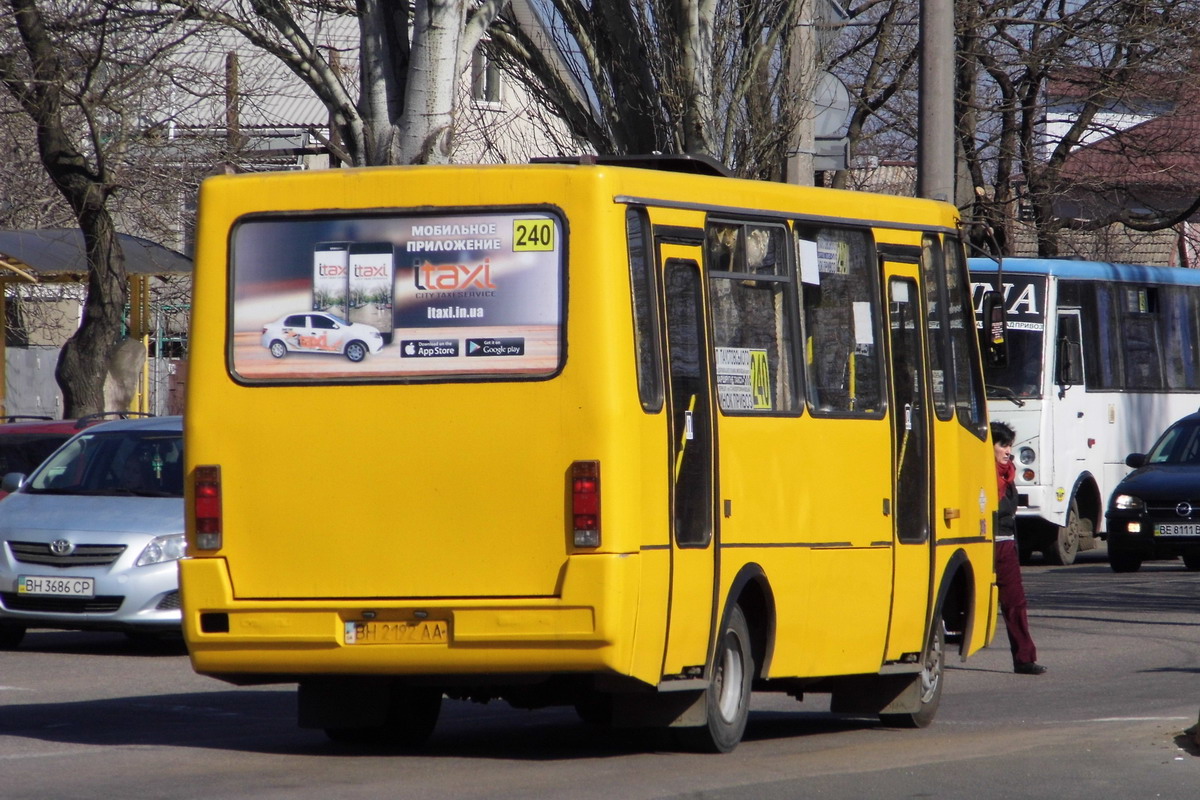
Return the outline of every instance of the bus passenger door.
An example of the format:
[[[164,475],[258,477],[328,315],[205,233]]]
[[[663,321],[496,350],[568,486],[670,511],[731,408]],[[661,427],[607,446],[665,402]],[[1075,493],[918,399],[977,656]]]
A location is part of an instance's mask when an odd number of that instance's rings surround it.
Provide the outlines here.
[[[1111,409],[1099,404],[1085,392],[1082,356],[1081,313],[1079,309],[1060,309],[1057,314],[1056,331],[1047,331],[1047,337],[1053,337],[1044,383],[1047,393],[1044,407],[1049,407],[1048,424],[1043,426],[1054,442],[1054,447],[1047,447],[1045,438],[1041,439],[1040,455],[1043,480],[1050,478],[1043,513],[1061,513],[1060,524],[1065,525],[1074,488],[1078,476],[1089,471],[1105,486],[1113,487],[1116,480],[1128,470],[1114,466],[1114,475],[1106,475],[1104,465],[1105,447],[1095,448],[1091,444],[1111,437],[1118,421]],[[1115,461],[1136,448],[1114,448],[1107,453]],[[1022,438],[1035,432],[1021,430]]]
[[[892,276],[887,281],[891,369],[891,417],[893,421],[893,457],[895,484],[892,505],[894,539],[892,619],[887,650],[889,654],[919,652],[923,647],[930,604],[932,549],[930,518],[931,496],[930,457],[931,447],[930,418],[925,388],[925,357],[922,345],[921,298],[915,278]]]
[[[663,276],[669,409],[671,510],[671,575],[667,641],[663,674],[701,677],[693,668],[703,668],[707,658],[714,616],[715,549],[714,512],[714,425],[710,395],[709,359],[698,248],[663,244],[661,250],[664,265]]]

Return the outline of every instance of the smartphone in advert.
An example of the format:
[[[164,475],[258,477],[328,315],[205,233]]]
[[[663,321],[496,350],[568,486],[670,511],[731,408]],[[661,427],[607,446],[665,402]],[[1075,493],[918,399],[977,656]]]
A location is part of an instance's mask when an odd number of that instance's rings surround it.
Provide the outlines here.
[[[313,248],[313,256],[312,310],[328,312],[344,319],[347,315],[348,274],[350,242],[317,242]]]
[[[391,342],[394,329],[393,305],[394,265],[394,248],[391,242],[357,242],[350,245],[348,256],[348,301],[350,322],[368,324],[380,331],[386,344]]]

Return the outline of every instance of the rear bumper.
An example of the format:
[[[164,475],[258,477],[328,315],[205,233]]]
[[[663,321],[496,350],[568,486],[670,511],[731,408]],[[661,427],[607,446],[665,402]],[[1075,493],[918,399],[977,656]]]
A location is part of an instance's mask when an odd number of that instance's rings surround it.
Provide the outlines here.
[[[637,557],[596,555],[569,559],[559,597],[318,600],[235,600],[224,558],[184,559],[180,564],[184,634],[195,671],[239,684],[260,680],[289,681],[320,674],[414,676],[545,676],[569,673],[629,674],[636,622],[638,561]],[[365,621],[411,625],[433,621],[445,622],[445,634],[405,643],[346,644],[346,624]]]

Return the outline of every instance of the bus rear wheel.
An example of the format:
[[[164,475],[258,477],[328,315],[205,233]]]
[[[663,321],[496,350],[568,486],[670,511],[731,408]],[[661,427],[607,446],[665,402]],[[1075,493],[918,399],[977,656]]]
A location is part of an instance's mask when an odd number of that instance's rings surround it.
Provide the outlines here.
[[[711,682],[705,693],[706,724],[698,727],[677,729],[677,733],[681,742],[688,748],[703,752],[724,753],[732,751],[741,740],[748,720],[751,691],[755,668],[748,625],[739,606],[733,606],[720,636],[715,656]]]

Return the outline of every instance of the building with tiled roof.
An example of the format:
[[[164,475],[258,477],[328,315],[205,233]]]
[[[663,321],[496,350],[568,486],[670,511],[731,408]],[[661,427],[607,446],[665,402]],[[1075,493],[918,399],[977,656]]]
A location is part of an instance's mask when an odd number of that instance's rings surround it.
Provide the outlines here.
[[[1138,82],[1137,87],[1112,98],[1106,109],[1097,115],[1081,146],[1068,156],[1060,178],[1067,189],[1055,202],[1058,217],[1083,222],[1108,218],[1115,213],[1144,216],[1188,210],[1200,199],[1200,83],[1194,75],[1172,76],[1151,75]],[[1065,256],[1196,268],[1200,266],[1200,214],[1194,214],[1170,228],[1151,232],[1139,232],[1119,223],[1102,229],[1065,231],[1060,243]],[[1052,82],[1048,90],[1047,138],[1052,141],[1064,130],[1087,88],[1084,80]]]

